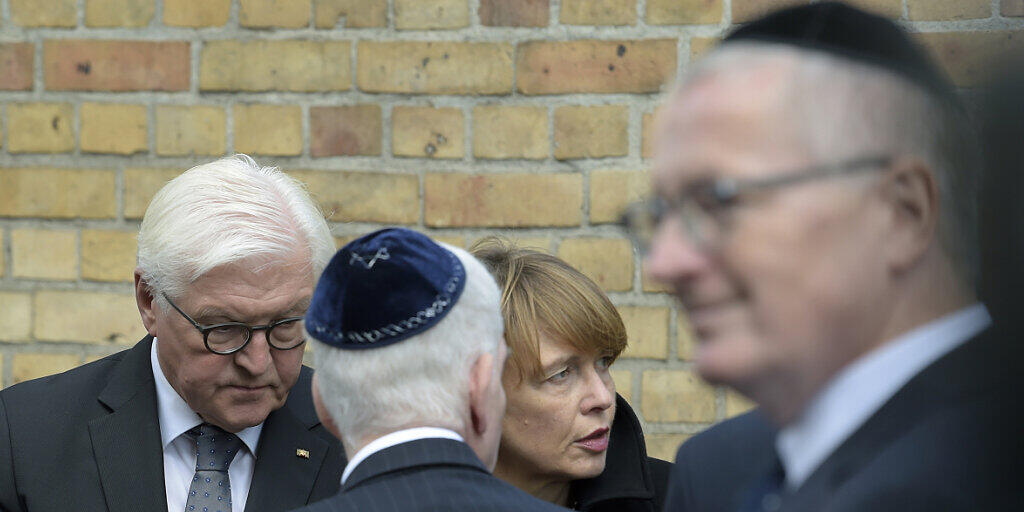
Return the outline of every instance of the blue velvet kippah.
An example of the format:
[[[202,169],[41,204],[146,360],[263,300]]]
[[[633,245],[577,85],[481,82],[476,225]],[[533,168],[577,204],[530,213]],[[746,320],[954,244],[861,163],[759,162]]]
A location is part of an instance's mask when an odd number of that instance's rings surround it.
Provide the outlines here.
[[[363,349],[383,347],[403,340],[426,330],[437,324],[451,309],[460,297],[466,281],[466,272],[458,257],[422,234],[405,228],[390,228],[369,234],[349,243],[337,252],[324,271],[315,289],[310,307],[305,317],[306,329],[312,337],[326,344],[343,349]]]
[[[888,19],[862,11],[839,2],[822,2],[813,4],[783,9],[739,27],[724,39],[723,44],[732,42],[755,41],[786,44],[837,55],[887,70],[915,82],[943,99],[953,99],[955,90],[947,76],[939,70],[924,50],[912,40],[904,30]]]

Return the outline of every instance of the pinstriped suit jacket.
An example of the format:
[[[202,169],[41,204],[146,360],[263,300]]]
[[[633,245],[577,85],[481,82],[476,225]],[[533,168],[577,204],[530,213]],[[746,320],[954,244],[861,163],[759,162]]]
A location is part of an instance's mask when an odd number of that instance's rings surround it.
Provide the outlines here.
[[[523,511],[555,512],[567,510],[531,496],[491,475],[467,444],[455,440],[434,438],[417,440],[393,446],[371,455],[359,464],[350,475],[339,494],[298,510],[305,512],[335,512],[348,511],[371,512],[416,512],[439,511],[488,512]]]

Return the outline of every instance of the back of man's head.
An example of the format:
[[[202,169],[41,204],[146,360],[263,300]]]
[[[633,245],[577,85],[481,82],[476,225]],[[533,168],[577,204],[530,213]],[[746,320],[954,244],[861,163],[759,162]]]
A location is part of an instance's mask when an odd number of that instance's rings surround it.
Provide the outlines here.
[[[461,434],[485,463],[494,464],[504,404],[500,381],[504,355],[503,324],[500,312],[500,290],[483,265],[462,249],[433,242],[423,235],[403,228],[378,231],[349,244],[336,254],[318,284],[305,326],[316,343],[316,377],[319,399],[348,450],[355,449],[380,436],[403,429],[424,426],[446,428]],[[474,407],[477,372],[481,359],[487,359],[492,395],[483,397],[488,404],[486,432],[474,432]]]
[[[273,167],[261,167],[250,157],[239,154],[195,167],[173,179],[156,193],[145,213],[138,236],[138,267],[151,295],[158,298],[164,294],[173,298],[180,296],[191,282],[215,268],[244,260],[259,265],[270,265],[298,252],[310,261],[314,278],[322,271],[334,250],[334,242],[322,213],[299,182]]]

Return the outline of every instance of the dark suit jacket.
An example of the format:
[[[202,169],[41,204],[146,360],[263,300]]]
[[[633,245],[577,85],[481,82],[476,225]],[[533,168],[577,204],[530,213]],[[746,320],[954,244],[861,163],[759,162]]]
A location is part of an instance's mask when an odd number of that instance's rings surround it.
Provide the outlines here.
[[[1018,381],[1024,373],[1018,341],[989,330],[944,356],[914,377],[846,440],[795,491],[783,493],[780,511],[867,511],[954,510],[1024,510],[1024,488],[1018,480],[1024,472],[1024,438],[1021,434],[1021,400],[1017,397]],[[738,462],[756,468],[720,491],[734,496],[738,487],[749,487],[750,474],[765,475],[774,460],[774,435],[766,435],[760,427],[748,425],[733,431],[737,441],[753,445]],[[683,457],[691,458],[692,469],[715,457],[714,449],[721,450],[725,457],[736,456],[728,450],[729,429],[739,422],[716,432],[717,440],[696,451],[681,450],[677,468],[684,468]],[[724,510],[705,506],[708,501],[681,500],[674,510]],[[701,496],[704,491],[681,488],[680,494],[691,492]]]
[[[360,463],[350,475],[339,494],[331,498],[300,509],[304,512],[352,511],[367,512],[416,512],[439,511],[479,512],[526,511],[553,512],[567,510],[531,496],[491,475],[466,443],[445,439],[422,439],[393,446],[373,454]]]
[[[15,385],[0,392],[0,510],[13,512],[78,511],[150,511],[166,509],[162,452],[155,388],[150,361],[152,338],[148,336],[132,348],[67,372]],[[345,461],[342,447],[318,422],[312,404],[310,388],[311,371],[304,367],[284,406],[270,414],[265,421],[257,451],[255,468],[245,512],[278,511],[287,510],[335,494]],[[296,456],[297,447],[309,450],[309,459]]]
[[[722,422],[689,439],[680,446],[669,480],[670,482],[665,511],[698,511],[733,512],[739,509],[752,482],[760,476],[770,458],[774,456],[774,439],[776,430],[760,412],[755,410]]]

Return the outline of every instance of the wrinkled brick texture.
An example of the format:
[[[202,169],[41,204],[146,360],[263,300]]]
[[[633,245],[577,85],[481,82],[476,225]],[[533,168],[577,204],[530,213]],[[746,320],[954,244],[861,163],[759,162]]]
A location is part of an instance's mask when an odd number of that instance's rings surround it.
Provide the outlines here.
[[[615,225],[626,205],[647,196],[657,106],[682,73],[713,48],[732,27],[781,6],[808,3],[812,0],[125,0],[2,0],[0,12],[0,355],[0,387],[71,368],[128,346],[143,335],[131,290],[138,224],[159,187],[191,166],[237,152],[251,153],[262,164],[280,166],[307,186],[324,211],[339,245],[380,226],[405,225],[461,247],[494,233],[563,258],[605,289],[621,312],[631,342],[612,372],[619,392],[631,402],[646,430],[649,454],[671,459],[679,443],[707,426],[752,407],[743,396],[704,384],[693,370],[696,342],[687,317],[662,286],[646,276],[639,256]],[[999,52],[1024,46],[1024,0],[850,0],[855,4],[906,25],[962,88],[975,86]]]

